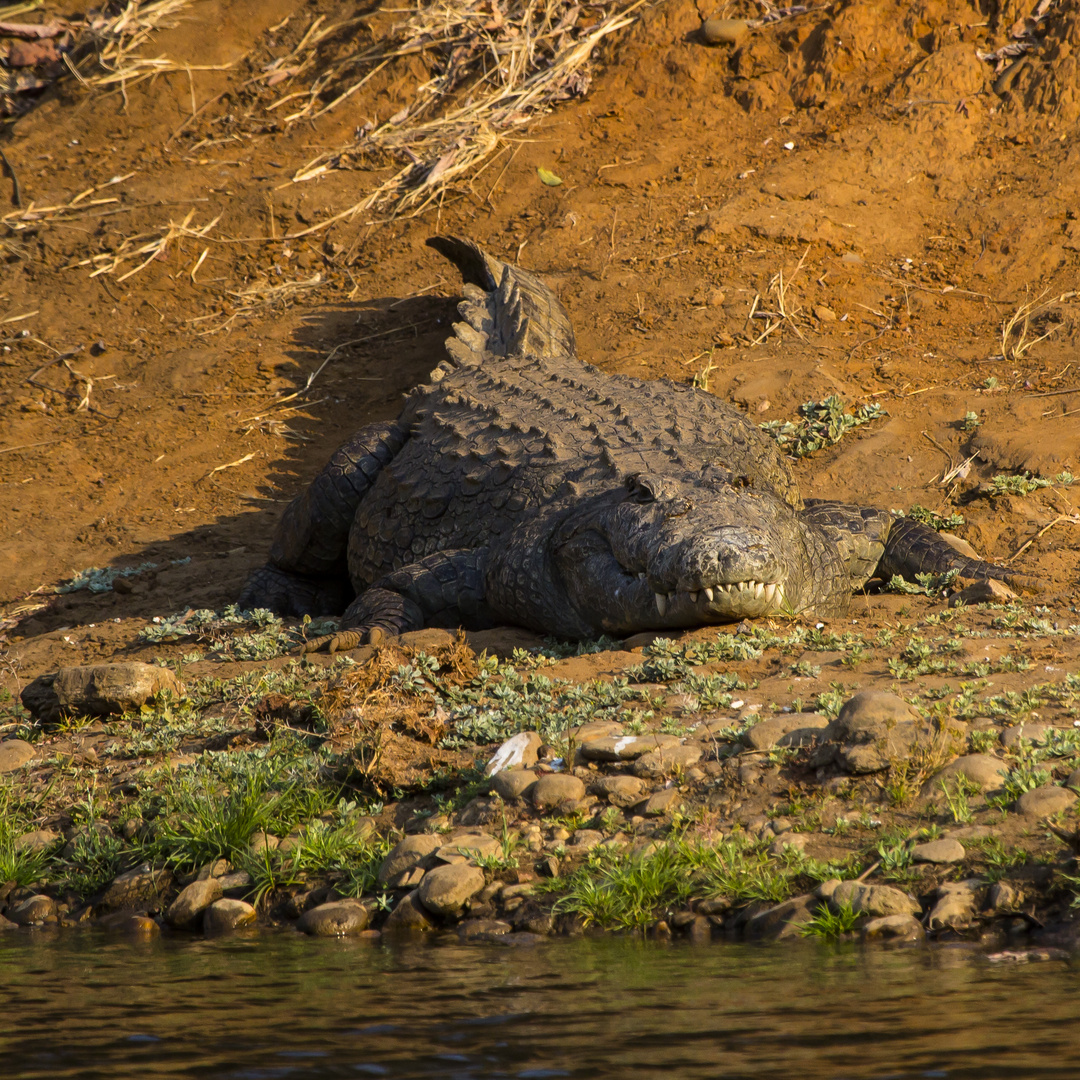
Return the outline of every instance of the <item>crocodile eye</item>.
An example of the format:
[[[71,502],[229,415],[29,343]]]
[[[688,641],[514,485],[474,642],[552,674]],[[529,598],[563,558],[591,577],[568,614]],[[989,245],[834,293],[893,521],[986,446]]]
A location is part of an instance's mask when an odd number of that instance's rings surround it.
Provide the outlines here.
[[[637,474],[628,478],[627,482],[628,496],[631,501],[642,504],[652,503],[656,501],[658,494],[656,478],[645,474]]]

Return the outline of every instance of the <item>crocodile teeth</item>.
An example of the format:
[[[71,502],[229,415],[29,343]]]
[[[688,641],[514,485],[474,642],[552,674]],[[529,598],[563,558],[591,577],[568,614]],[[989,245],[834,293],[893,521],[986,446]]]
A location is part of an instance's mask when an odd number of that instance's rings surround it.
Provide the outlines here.
[[[761,582],[757,582],[753,584],[753,589],[755,597],[759,599],[763,596],[765,586]]]
[[[667,598],[670,603],[672,603],[675,601],[677,593],[675,591],[671,591],[667,594]]]
[[[706,587],[702,590],[706,597],[709,602],[714,602],[714,589],[711,587]]]
[[[645,580],[646,578],[646,573],[644,572],[638,572],[637,576],[638,580]]]
[[[696,604],[698,600],[699,596],[699,591],[691,591],[689,594],[692,602]]]
[[[660,616],[662,617],[666,615],[668,601],[665,595],[658,592],[654,594],[657,608]]]

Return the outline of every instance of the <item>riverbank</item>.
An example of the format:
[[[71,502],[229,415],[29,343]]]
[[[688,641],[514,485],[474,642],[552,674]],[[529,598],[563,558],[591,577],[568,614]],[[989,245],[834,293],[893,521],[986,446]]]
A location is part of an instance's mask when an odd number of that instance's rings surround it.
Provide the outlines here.
[[[632,933],[694,940],[826,938],[900,943],[963,940],[997,951],[1072,944],[1079,877],[1074,860],[1080,780],[1080,644],[1074,611],[1005,603],[950,607],[940,598],[884,595],[858,602],[860,617],[826,625],[778,621],[580,646],[551,643],[514,629],[459,636],[433,629],[340,657],[294,655],[297,642],[320,629],[227,611],[101,624],[80,659],[106,664],[90,674],[84,664],[36,680],[7,705],[0,755],[0,924],[12,930],[96,926],[128,934],[218,933],[254,927],[294,927],[313,936],[445,931],[499,943],[527,943],[550,934]]]

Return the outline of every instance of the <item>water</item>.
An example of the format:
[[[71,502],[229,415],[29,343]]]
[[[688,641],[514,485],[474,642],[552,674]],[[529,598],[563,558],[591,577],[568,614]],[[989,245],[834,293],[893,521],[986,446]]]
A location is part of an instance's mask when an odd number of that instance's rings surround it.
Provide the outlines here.
[[[214,940],[162,939],[143,945],[84,933],[48,939],[10,932],[0,939],[0,1078],[44,1078],[189,1076],[265,1080],[337,1077],[510,1078],[737,1078],[899,1080],[903,1078],[1073,1078],[1080,1074],[1080,1051],[1073,1028],[1080,1003],[1078,969],[1063,961],[1002,967],[964,949],[896,951],[831,950],[813,945],[680,947],[623,940],[551,941],[531,949],[434,943],[385,945],[305,939],[293,934]]]

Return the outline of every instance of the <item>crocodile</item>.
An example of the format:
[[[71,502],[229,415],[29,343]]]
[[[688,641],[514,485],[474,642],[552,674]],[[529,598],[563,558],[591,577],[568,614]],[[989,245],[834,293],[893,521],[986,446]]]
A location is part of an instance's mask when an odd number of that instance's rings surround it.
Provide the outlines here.
[[[886,510],[801,497],[790,466],[774,440],[732,406],[708,392],[672,382],[608,374],[578,359],[569,314],[550,288],[531,272],[487,254],[469,240],[435,235],[426,242],[456,265],[464,280],[461,318],[428,382],[412,390],[395,422],[367,424],[337,452],[282,516],[266,565],[251,575],[238,602],[243,608],[264,607],[285,615],[342,615],[339,631],[314,643],[334,651],[427,626],[483,628],[512,623],[565,639],[679,629],[766,616],[840,617],[870,579],[956,571],[962,578],[1003,580],[1030,589],[1032,580],[959,552],[929,527]]]

